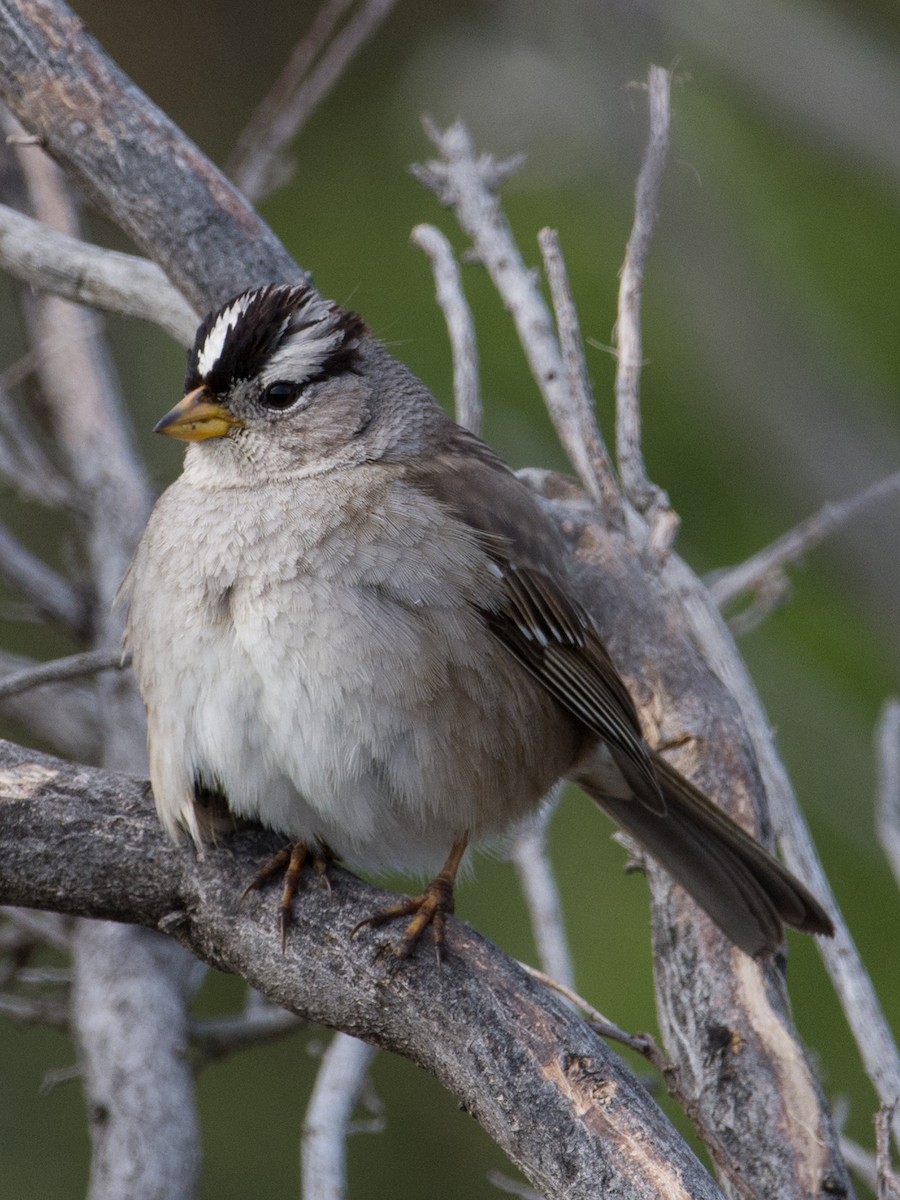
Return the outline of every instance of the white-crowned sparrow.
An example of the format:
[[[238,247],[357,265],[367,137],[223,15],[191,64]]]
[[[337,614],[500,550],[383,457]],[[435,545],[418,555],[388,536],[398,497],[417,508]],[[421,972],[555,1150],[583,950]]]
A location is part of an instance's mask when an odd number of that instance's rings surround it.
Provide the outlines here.
[[[156,427],[189,443],[182,475],[158,500],[122,590],[131,602],[126,636],[147,710],[151,780],[161,822],[173,837],[183,828],[199,843],[210,834],[217,796],[235,816],[261,822],[295,842],[294,874],[306,849],[320,856],[324,847],[353,867],[434,870],[450,855],[434,884],[400,911],[417,913],[401,946],[407,953],[429,920],[439,935],[465,845],[496,839],[537,806],[558,778],[572,779],[667,868],[737,945],[753,956],[773,951],[782,939],[782,922],[809,932],[831,933],[828,915],[790,873],[644,743],[635,707],[589,616],[569,593],[557,531],[526,488],[489,448],[448,419],[424,386],[368,336],[360,319],[299,284],[246,291],[203,321],[190,354],[185,397]]]

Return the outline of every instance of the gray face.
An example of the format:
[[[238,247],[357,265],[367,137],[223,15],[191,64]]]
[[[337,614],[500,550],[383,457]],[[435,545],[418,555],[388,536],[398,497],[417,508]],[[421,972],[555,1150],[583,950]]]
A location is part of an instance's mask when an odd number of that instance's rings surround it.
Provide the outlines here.
[[[157,431],[191,442],[207,442],[202,454],[233,465],[247,482],[248,476],[266,477],[306,467],[318,459],[329,459],[356,440],[371,420],[371,390],[360,369],[365,327],[358,316],[322,299],[308,286],[275,285],[243,293],[203,321],[189,356],[185,399],[157,425]]]

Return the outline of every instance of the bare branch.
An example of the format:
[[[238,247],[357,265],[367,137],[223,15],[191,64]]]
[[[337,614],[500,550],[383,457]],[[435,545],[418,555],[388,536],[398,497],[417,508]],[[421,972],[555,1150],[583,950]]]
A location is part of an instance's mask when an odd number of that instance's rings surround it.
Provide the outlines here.
[[[4,526],[0,525],[0,581],[26,599],[45,618],[60,625],[79,639],[86,635],[89,619],[86,601],[70,584],[23,546]]]
[[[507,1194],[519,1197],[519,1200],[543,1200],[538,1193],[519,1182],[504,1175],[498,1171],[493,1170],[488,1172],[488,1180],[495,1188]]]
[[[160,327],[182,345],[190,345],[198,319],[190,306],[170,283],[156,264],[140,257],[100,248],[49,228],[39,222],[4,205],[0,205],[0,266],[30,286],[78,303],[121,315],[149,321]]]
[[[900,886],[900,699],[890,699],[884,705],[877,725],[876,736],[878,767],[877,827],[880,842],[897,881]]]
[[[528,963],[518,963],[527,974],[566,999],[570,1004],[581,1012],[600,1036],[615,1041],[644,1056],[649,1058],[652,1039],[649,1034],[631,1034],[624,1030],[606,1017],[575,991],[573,987],[555,978],[545,971],[534,969]]]
[[[471,137],[461,121],[442,131],[426,120],[426,131],[443,158],[412,168],[413,175],[445,205],[452,208],[462,228],[472,240],[475,253],[489,273],[515,323],[522,347],[549,411],[565,451],[589,494],[601,504],[605,498],[595,472],[596,444],[583,441],[583,419],[570,392],[566,368],[547,305],[542,298],[533,272],[526,267],[495,195],[500,185],[522,163],[519,157],[500,164],[487,154],[476,160]]]
[[[547,851],[546,834],[549,821],[556,807],[562,788],[558,787],[553,795],[536,814],[522,823],[512,847],[511,854],[528,910],[540,963],[546,974],[568,987],[574,986],[574,970],[563,918],[560,896]]]
[[[235,1015],[212,1018],[193,1018],[188,1021],[188,1032],[191,1045],[199,1051],[203,1064],[247,1048],[277,1040],[303,1027],[304,1023],[298,1016],[282,1008],[267,1004],[262,1004]]]
[[[825,503],[819,510],[738,566],[713,573],[706,582],[713,599],[721,609],[746,592],[763,592],[779,581],[785,567],[793,563],[846,525],[871,503],[900,492],[900,471],[878,481],[854,496],[842,501]]]
[[[87,762],[95,762],[99,759],[100,729],[94,690],[82,680],[42,686],[6,699],[0,707],[4,720],[15,722],[27,732],[31,739],[36,739],[64,756]],[[22,656],[0,652],[0,678],[42,665]]]
[[[428,953],[395,965],[390,954],[374,954],[373,935],[351,939],[348,931],[385,901],[385,894],[335,868],[331,895],[312,887],[303,893],[303,918],[293,926],[284,955],[276,931],[274,901],[264,893],[236,911],[236,898],[276,842],[270,835],[243,831],[197,859],[189,849],[174,847],[162,833],[141,780],[79,766],[0,742],[0,902],[32,905],[163,928],[211,965],[242,976],[274,1002],[308,1019],[353,1033],[406,1056],[435,1073],[549,1200],[593,1200],[600,1185],[628,1200],[665,1196],[667,1200],[721,1200],[721,1193],[631,1074],[584,1023],[497,950],[456,918],[447,922],[449,956],[439,971]],[[533,1113],[534,1121],[520,1122],[522,1111]]]
[[[578,488],[550,473],[531,471],[528,479],[555,517],[569,551],[574,592],[594,617],[614,659],[632,682],[635,695],[648,697],[640,712],[650,742],[665,749],[668,758],[741,822],[765,836],[756,805],[765,811],[766,787],[772,787],[767,756],[774,756],[769,723],[753,710],[760,705],[728,631],[699,581],[675,555],[669,555],[657,570],[648,571],[642,540],[635,543],[622,531],[610,530],[584,507]],[[790,1029],[789,1010],[779,995],[783,982],[769,968],[761,975],[729,945],[663,871],[648,859],[646,869],[653,897],[654,960],[659,1017],[668,1052],[678,1064],[685,1094],[698,1106],[704,1128],[728,1129],[728,1147],[749,1185],[761,1195],[802,1196],[819,1186],[816,1179],[845,1179],[819,1084],[798,1048],[787,1056],[782,1034]],[[708,1032],[712,1027],[731,1030],[733,1041],[719,1054],[708,1054]],[[815,1111],[818,1133],[811,1139],[808,1120]],[[818,895],[817,880],[807,881]],[[764,1138],[766,1155],[757,1153]],[[740,1068],[734,1057],[740,1046]]]
[[[192,1075],[185,1057],[186,1004],[204,971],[182,949],[146,930],[102,922],[79,922],[73,934],[72,1028],[79,1050],[93,1152],[89,1200],[111,1200],[126,1193],[188,1199],[194,1192],[200,1154]],[[54,296],[37,295],[26,306],[43,397],[59,450],[82,502],[78,526],[90,574],[95,647],[120,652],[122,615],[111,605],[149,512],[149,488],[134,450],[110,356],[96,315]],[[98,675],[95,685],[103,735],[102,760],[109,767],[140,771],[145,763],[144,712],[132,676],[119,672]],[[79,236],[78,218],[58,168],[43,154],[26,147],[17,152],[32,208],[43,223],[71,236]]]
[[[283,247],[241,196],[159,110],[125,77],[86,33],[80,20],[58,0],[45,0],[38,7],[21,0],[9,0],[0,7],[0,95],[25,126],[80,185],[88,196],[161,265],[169,279],[198,311],[206,311],[253,283],[295,280],[301,274]]]
[[[835,901],[785,769],[774,746],[771,727],[747,671],[709,593],[678,558],[668,559],[662,580],[679,599],[695,640],[710,668],[721,678],[738,705],[762,774],[780,849],[787,865],[824,904],[835,925],[837,934],[831,939],[820,939],[817,944],[868,1074],[883,1104],[900,1094],[900,1056],[871,980]]]
[[[364,1090],[369,1065],[375,1053],[375,1047],[339,1031],[334,1036],[322,1059],[305,1117],[302,1144],[302,1200],[344,1200],[346,1193],[346,1142],[353,1112]]]
[[[745,1200],[757,1200],[756,1194],[743,1178],[740,1165],[729,1152],[701,1107],[684,1087],[677,1065],[665,1054],[649,1033],[630,1034],[613,1023],[571,988],[523,964],[525,970],[552,990],[562,995],[584,1014],[590,1025],[600,1036],[618,1042],[644,1057],[657,1070],[664,1081],[670,1094],[679,1102],[698,1135],[709,1150],[717,1166],[727,1179],[735,1194]]]
[[[79,1045],[85,1097],[89,1111],[93,1149],[89,1195],[92,1200],[109,1200],[126,1195],[167,1197],[176,1200],[193,1196],[199,1161],[199,1140],[195,1106],[184,1099],[193,1095],[193,1078],[188,1056],[185,1008],[204,974],[204,968],[168,939],[139,928],[107,922],[80,921],[76,925],[71,1017]]]
[[[621,497],[610,459],[597,422],[594,399],[589,380],[577,313],[557,232],[548,228],[539,231],[538,239],[549,284],[561,349],[580,438],[590,455],[595,488],[603,498],[604,505],[610,513],[619,512]]]
[[[71,949],[71,922],[59,914],[52,912],[37,912],[24,908],[6,908],[3,913],[11,924],[29,936],[67,954]]]
[[[874,1194],[877,1188],[877,1168],[874,1153],[866,1149],[842,1133],[840,1140],[841,1151],[850,1170],[859,1177]]]
[[[667,550],[677,529],[667,495],[650,482],[645,469],[641,447],[641,428],[639,388],[642,359],[640,307],[646,261],[656,225],[659,190],[668,155],[671,77],[664,69],[652,65],[649,74],[650,139],[636,186],[634,221],[620,275],[616,329],[617,365],[615,388],[617,413],[616,430],[617,462],[625,493],[638,511],[650,518],[652,543],[662,554]]]
[[[446,321],[451,348],[453,367],[455,419],[457,423],[476,435],[480,432],[482,416],[477,346],[472,315],[464,294],[459,271],[449,242],[439,230],[430,225],[420,224],[414,228],[410,236],[410,242],[425,253],[431,262],[436,288],[436,298]]]
[[[56,998],[41,997],[31,998],[24,998],[16,995],[0,993],[0,1013],[22,1023],[68,1030],[69,1026],[69,1007],[67,1003]]]
[[[364,0],[359,10],[336,35],[335,30],[352,0],[324,0],[306,37],[299,42],[278,80],[260,104],[241,136],[226,171],[247,198],[256,203],[287,181],[294,172],[283,160],[281,155],[288,144],[301,130],[317,106],[333,87],[351,60],[375,33],[393,7],[395,0]]]
[[[0,378],[0,472],[21,497],[46,507],[78,510],[80,502],[74,490],[41,448],[36,431],[13,404],[9,392],[10,380],[22,372],[14,367]],[[33,355],[27,355],[28,373],[33,369]]]
[[[289,996],[304,1011],[425,1060],[444,1081],[462,1079],[457,1095],[517,1161],[526,1162],[529,1130],[518,1120],[514,1131],[497,1093],[516,1111],[536,1111],[544,1149],[565,1150],[565,1168],[556,1157],[527,1160],[528,1176],[545,1195],[592,1196],[605,1187],[624,1196],[661,1190],[668,1196],[718,1194],[656,1121],[643,1127],[642,1095],[556,1002],[541,993],[539,1016],[529,1008],[532,984],[517,973],[490,977],[483,944],[455,921],[450,923],[453,977],[445,965],[436,1005],[432,963],[412,962],[397,986],[367,948],[333,936],[335,920],[348,926],[365,914],[362,886],[341,876],[324,921],[323,898],[309,893],[284,960],[278,957],[269,919],[232,912],[240,882],[239,838],[197,863],[165,845],[149,814],[143,834],[127,795],[103,805],[103,777],[81,772],[94,792],[94,826],[76,863],[53,853],[86,824],[67,820],[36,781],[33,758],[23,773],[6,755],[0,762],[0,779],[34,799],[5,800],[0,836],[0,875],[9,900],[27,893],[30,902],[74,905],[90,896],[93,913],[121,916],[125,898],[150,926],[160,922],[212,961],[241,973],[282,1003]],[[0,11],[0,88],[29,113],[29,122],[131,235],[154,252],[198,306],[208,307],[250,281],[282,278],[294,265],[210,166],[120,79],[55,0],[43,0],[36,13],[21,0],[9,0]],[[728,1124],[762,1195],[814,1194],[824,1178],[843,1180],[821,1101],[788,1019],[778,970],[743,961],[689,908],[672,906],[652,873],[660,954],[666,930],[677,954],[693,962],[695,979],[671,993],[673,1041],[696,1039],[696,1053],[685,1050],[712,1116]],[[679,576],[672,574],[663,600],[624,537],[584,518],[583,497],[559,509],[561,536],[579,551],[572,565],[580,600],[588,605],[642,697],[661,683],[659,709],[645,703],[642,715],[657,741],[673,740],[685,768],[709,779],[723,799],[728,779],[732,810],[752,824],[751,799],[761,793],[753,749],[721,681],[730,675],[697,662],[696,646],[681,622]],[[729,1047],[709,1055],[709,1022],[733,1032],[741,1063]],[[71,119],[84,105],[84,79],[101,95],[86,122]],[[496,1093],[476,1093],[488,1061]],[[16,89],[26,74],[34,88],[27,107]],[[549,1107],[519,1090],[534,1080]],[[150,190],[168,197],[163,215],[147,199]],[[138,187],[147,163],[153,164],[152,189]],[[61,768],[42,759],[36,766],[59,780]],[[464,1003],[476,995],[485,1005],[478,1016]],[[522,1053],[515,1034],[525,1029],[530,1043]],[[628,1140],[612,1144],[623,1120]],[[108,850],[102,869],[91,855]],[[265,941],[271,959],[253,953]],[[16,837],[6,858],[6,834]]]
[[[900,1106],[900,1098],[896,1097],[893,1101],[882,1105],[875,1117],[876,1158],[877,1174],[877,1200],[900,1200],[900,1178],[893,1168],[891,1156],[891,1129],[894,1128],[896,1138],[898,1104]]]
[[[92,651],[55,660],[19,671],[11,675],[0,676],[0,702],[28,690],[50,683],[65,681],[104,671],[124,669],[128,664],[121,652]]]

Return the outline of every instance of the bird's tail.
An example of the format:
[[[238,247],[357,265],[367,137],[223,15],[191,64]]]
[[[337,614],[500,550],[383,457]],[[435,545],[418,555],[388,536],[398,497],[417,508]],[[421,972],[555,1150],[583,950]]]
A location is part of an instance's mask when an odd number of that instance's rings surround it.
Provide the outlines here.
[[[756,958],[775,951],[782,942],[784,924],[805,932],[830,935],[835,932],[830,918],[810,892],[777,860],[665,760],[654,753],[654,767],[662,789],[666,810],[662,815],[635,798],[619,799],[593,789],[589,781],[579,780],[580,787],[673,876],[737,946]]]

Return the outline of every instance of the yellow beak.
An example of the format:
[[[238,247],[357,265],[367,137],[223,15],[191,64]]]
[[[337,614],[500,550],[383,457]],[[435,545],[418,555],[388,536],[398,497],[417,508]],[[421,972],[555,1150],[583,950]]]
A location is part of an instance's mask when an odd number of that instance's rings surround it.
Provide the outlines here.
[[[242,428],[243,422],[233,416],[223,407],[209,399],[210,395],[202,386],[188,394],[153,427],[155,432],[186,441],[199,441],[226,436],[232,428]]]

